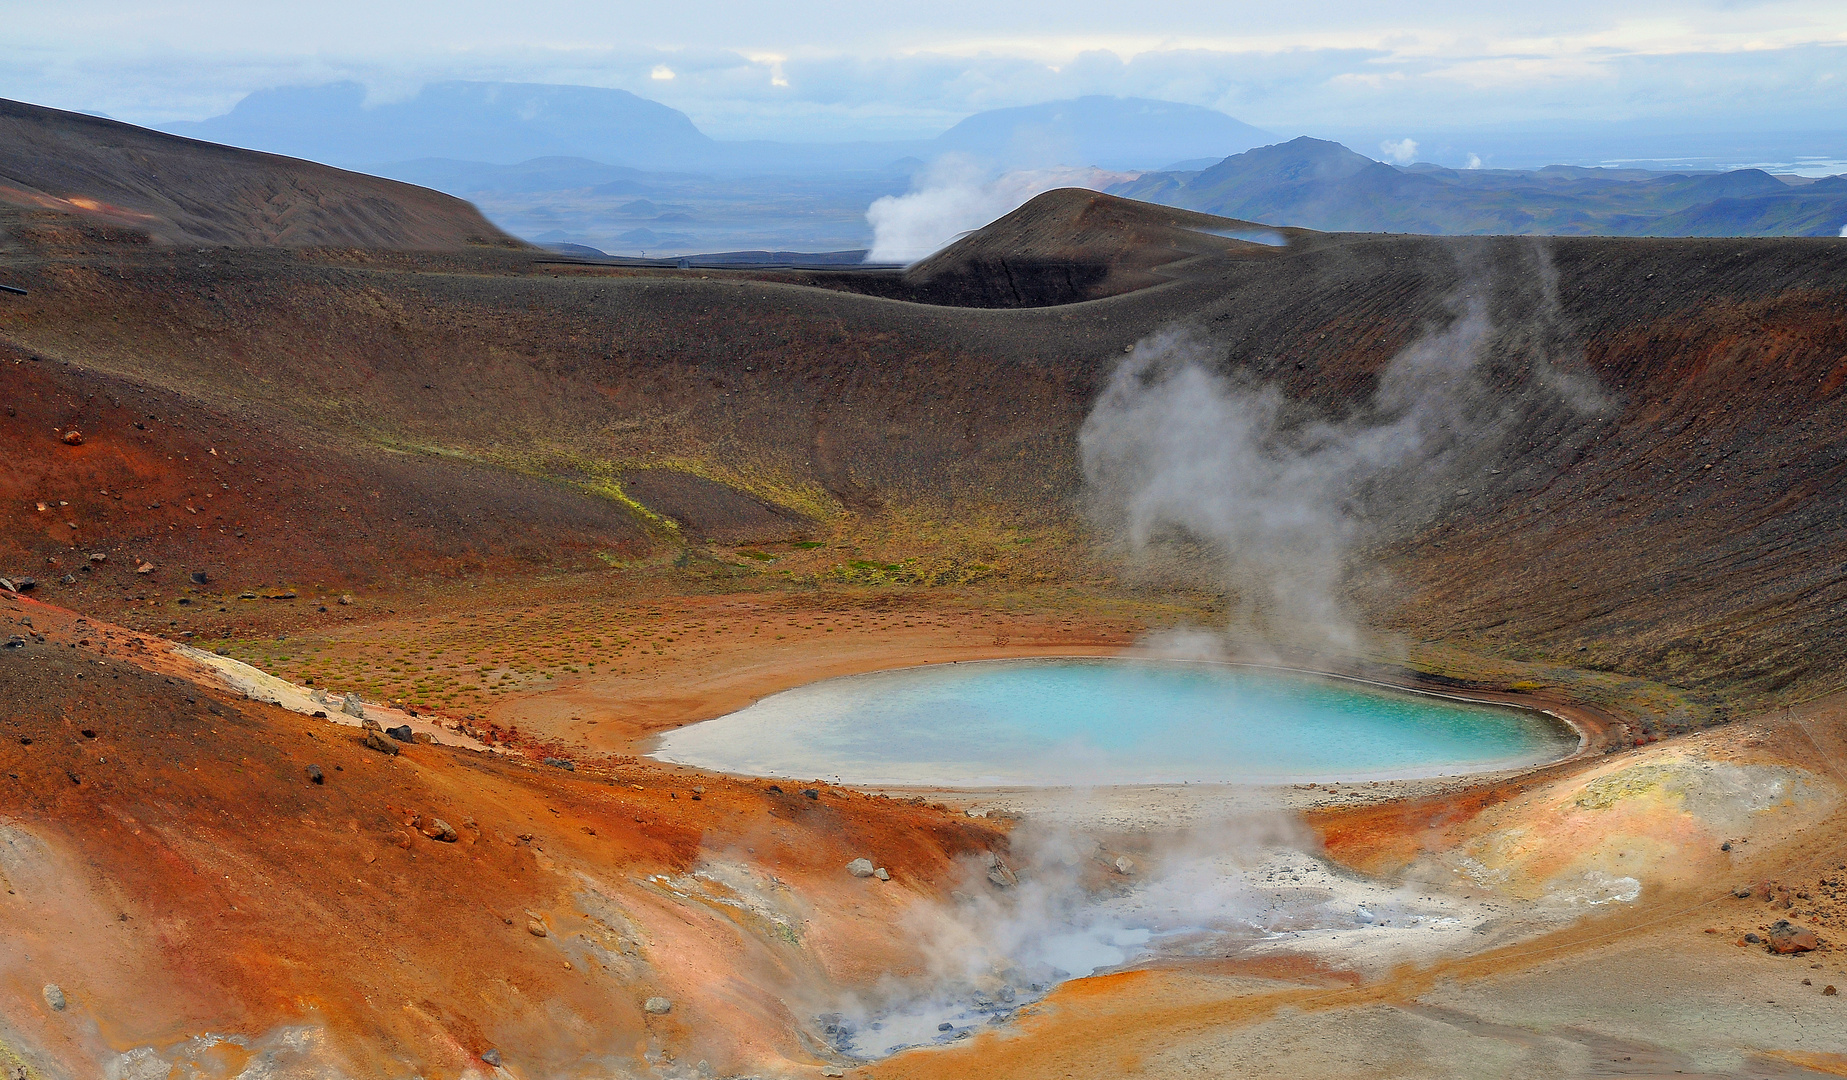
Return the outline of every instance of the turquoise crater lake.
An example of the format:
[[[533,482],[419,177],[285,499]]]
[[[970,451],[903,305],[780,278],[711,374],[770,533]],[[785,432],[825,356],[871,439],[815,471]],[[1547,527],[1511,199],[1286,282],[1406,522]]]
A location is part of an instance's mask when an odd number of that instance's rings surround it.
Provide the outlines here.
[[[1335,677],[1225,664],[1129,659],[1049,659],[941,664],[832,679],[769,696],[742,710],[667,733],[650,755],[658,759],[731,773],[866,785],[980,787],[1363,780],[1461,774],[1532,765],[1567,755],[1578,747],[1578,734],[1557,718],[1530,710],[1418,694]]]

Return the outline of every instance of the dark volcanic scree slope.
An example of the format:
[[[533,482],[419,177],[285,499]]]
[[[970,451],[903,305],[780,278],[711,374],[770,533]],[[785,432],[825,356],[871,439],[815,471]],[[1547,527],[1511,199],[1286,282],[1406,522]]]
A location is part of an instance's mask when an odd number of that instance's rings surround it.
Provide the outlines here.
[[[85,218],[48,209],[6,211],[4,272],[31,295],[6,297],[1,315],[14,411],[10,559],[24,568],[71,557],[74,536],[141,548],[236,569],[252,549],[217,536],[219,525],[257,535],[283,517],[327,529],[325,513],[353,513],[383,532],[382,504],[407,519],[417,499],[386,499],[358,475],[494,476],[468,484],[519,486],[583,529],[635,508],[608,495],[624,474],[667,467],[818,522],[884,522],[907,558],[950,545],[958,557],[1025,580],[1085,580],[1113,573],[1074,548],[1028,551],[1000,541],[1010,528],[1086,536],[1074,434],[1126,348],[1177,324],[1208,340],[1219,369],[1276,386],[1305,416],[1346,417],[1370,402],[1381,367],[1426,331],[1454,320],[1456,296],[1479,292],[1508,362],[1494,370],[1510,395],[1530,376],[1531,326],[1544,321],[1548,357],[1600,385],[1610,402],[1597,416],[1534,410],[1498,442],[1477,479],[1406,532],[1376,536],[1374,556],[1400,586],[1370,601],[1370,618],[1415,634],[1503,643],[1678,682],[1763,693],[1830,681],[1847,644],[1834,630],[1843,596],[1832,533],[1841,524],[1842,386],[1847,377],[1847,246],[1831,240],[1463,239],[1301,233],[1284,249],[1177,228],[1174,213],[1084,192],[1052,192],[926,263],[933,281],[964,280],[951,294],[898,275],[645,271],[552,264],[520,251],[413,257],[237,249],[202,259],[87,229]],[[238,465],[208,457],[223,483],[206,529],[166,529],[176,499],[155,487],[112,486],[135,513],[85,516],[74,535],[30,509],[33,491],[55,496],[98,454],[206,475],[197,454],[165,466],[170,418],[188,432],[239,433]],[[1170,260],[1134,243],[1072,247],[1086,220],[1195,240]],[[483,553],[507,553],[521,525],[459,525],[514,517],[485,497],[434,528],[471,530]],[[297,443],[351,465],[303,468],[314,481],[288,494],[267,478]],[[580,547],[633,545],[646,522],[624,518]],[[1125,271],[1163,284],[1076,304]],[[976,309],[895,299],[910,295],[1047,305]],[[1069,273],[1021,292],[1016,267],[1062,264]],[[59,444],[56,427],[85,425],[82,448]],[[905,523],[960,521],[958,538]],[[330,539],[329,574],[349,562]],[[374,573],[360,554],[345,573]],[[548,552],[573,533],[549,530]],[[994,257],[996,234],[1017,254]]]

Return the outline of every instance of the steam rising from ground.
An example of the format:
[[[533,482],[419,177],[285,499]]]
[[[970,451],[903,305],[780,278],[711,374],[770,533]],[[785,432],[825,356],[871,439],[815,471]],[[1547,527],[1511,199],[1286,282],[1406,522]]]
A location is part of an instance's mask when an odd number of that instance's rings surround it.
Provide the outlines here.
[[[942,248],[964,234],[1009,213],[1038,194],[1061,187],[1083,187],[1097,190],[1132,178],[1132,174],[1115,173],[1095,168],[1052,167],[997,174],[968,156],[953,154],[940,158],[914,180],[914,190],[902,196],[885,196],[873,202],[866,215],[875,235],[867,261],[911,263]]]
[[[1307,637],[1347,649],[1359,643],[1355,620],[1342,603],[1341,589],[1359,543],[1385,526],[1421,523],[1457,494],[1456,485],[1487,466],[1520,415],[1543,404],[1581,413],[1601,409],[1604,397],[1594,386],[1558,372],[1544,354],[1525,358],[1531,376],[1516,390],[1490,383],[1498,338],[1480,298],[1462,298],[1448,325],[1431,331],[1399,354],[1383,371],[1369,403],[1336,420],[1310,414],[1275,385],[1219,370],[1212,344],[1178,330],[1143,339],[1120,365],[1080,432],[1082,462],[1097,522],[1141,553],[1170,541],[1204,546],[1222,569],[1237,624],[1270,637]],[[1549,297],[1552,282],[1542,267],[1540,284]]]
[[[1533,279],[1537,299],[1519,325],[1495,327],[1480,295],[1458,296],[1447,321],[1406,348],[1382,371],[1370,400],[1347,416],[1328,417],[1288,398],[1279,386],[1225,369],[1217,345],[1177,329],[1144,339],[1123,360],[1079,434],[1096,519],[1141,553],[1172,542],[1211,554],[1244,627],[1278,637],[1306,630],[1335,645],[1358,644],[1358,623],[1342,603],[1342,587],[1363,542],[1389,529],[1419,525],[1466,490],[1456,484],[1491,467],[1517,421],[1557,435],[1608,404],[1598,387],[1552,363],[1570,347],[1557,315],[1554,278],[1542,252]],[[1476,947],[1509,909],[1478,882],[1471,896],[1444,895],[1427,885],[1374,883],[1336,870],[1314,855],[1312,838],[1273,792],[1248,789],[1215,819],[1185,829],[1098,842],[1085,828],[1030,821],[1014,831],[1010,858],[973,862],[954,905],[918,907],[910,933],[931,961],[927,978],[891,982],[823,1017],[826,1034],[844,1052],[871,1058],[907,1046],[950,1040],[1000,1021],[1058,981],[1159,956],[1225,956],[1273,947],[1330,952],[1348,966],[1380,968],[1449,947]],[[1208,659],[1222,656],[1224,638],[1194,631],[1143,643],[1159,655]],[[1590,881],[1560,902],[1561,910],[1636,897],[1634,878]],[[1091,793],[1077,792],[1065,821],[1100,821]]]

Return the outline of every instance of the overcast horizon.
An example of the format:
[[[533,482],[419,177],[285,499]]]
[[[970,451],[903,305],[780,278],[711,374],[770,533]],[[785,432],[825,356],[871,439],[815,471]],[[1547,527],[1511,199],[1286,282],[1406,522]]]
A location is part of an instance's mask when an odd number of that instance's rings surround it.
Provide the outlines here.
[[[80,1],[12,13],[0,95],[154,126],[221,115],[255,90],[353,80],[366,85],[369,102],[401,101],[428,82],[464,79],[617,87],[679,109],[713,138],[821,141],[930,138],[975,111],[1094,94],[1140,96],[1209,107],[1284,136],[1312,132],[1378,155],[1377,139],[1410,139],[1433,145],[1454,132],[1496,132],[1509,141],[1530,135],[1563,147],[1580,137],[1605,157],[1646,136],[1679,153],[1718,133],[1798,133],[1824,156],[1847,148],[1820,145],[1847,130],[1847,4],[1813,2],[1599,5],[1576,0],[1517,17],[1454,1],[1390,9],[1328,0],[1288,7],[1180,2],[1154,13],[1098,3],[1023,3],[1003,11],[961,0],[896,11],[826,1],[758,7],[705,1],[663,7],[543,0],[513,8],[483,3],[366,5],[335,0],[307,22],[294,12],[208,2]]]

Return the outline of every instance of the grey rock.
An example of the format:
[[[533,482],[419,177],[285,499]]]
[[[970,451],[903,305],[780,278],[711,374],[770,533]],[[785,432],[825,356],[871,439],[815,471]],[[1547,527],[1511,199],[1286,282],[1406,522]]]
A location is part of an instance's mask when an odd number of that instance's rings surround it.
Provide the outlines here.
[[[306,769],[306,773],[309,780],[312,784],[319,785],[324,784],[325,778],[324,774],[321,768],[317,765],[309,764]]]
[[[421,830],[425,835],[440,842],[453,843],[458,839],[456,830],[440,818],[431,818],[428,822],[422,825]]]
[[[881,881],[890,881],[890,873],[883,867],[878,867],[874,872],[874,876]]]
[[[574,771],[575,768],[574,763],[568,760],[557,758],[545,758],[544,764],[567,771]]]
[[[386,729],[385,733],[399,742],[409,743],[414,741],[414,731],[406,724]]]
[[[391,756],[396,756],[400,752],[397,743],[376,730],[368,730],[363,740],[365,746]]]
[[[865,878],[873,876],[875,872],[874,864],[868,859],[862,857],[854,859],[846,865],[846,870],[853,876],[857,878]]]
[[[193,571],[190,575],[190,579],[194,584],[201,585],[209,584],[209,575],[203,571]]]
[[[30,591],[36,587],[36,579],[29,577],[23,577],[18,579],[13,585],[14,589],[19,592],[25,592]]]
[[[482,1053],[481,1057],[484,1062],[497,1068],[502,1064],[502,1057],[500,1053],[497,1049],[488,1049]]]
[[[658,996],[647,998],[643,1006],[645,1012],[652,1015],[668,1015],[674,1006],[670,999]]]
[[[1005,888],[1017,885],[1018,881],[1017,877],[1011,869],[994,853],[989,852],[987,878],[995,887]]]
[[[48,1006],[55,1011],[63,1011],[67,1006],[66,996],[59,985],[53,983],[44,985],[42,993]]]
[[[1126,856],[1119,856],[1114,861],[1112,865],[1116,873],[1127,876],[1133,874],[1136,869],[1135,863]]]
[[[358,718],[362,718],[366,715],[363,704],[356,693],[349,692],[345,695],[341,705],[341,710],[344,714]]]

